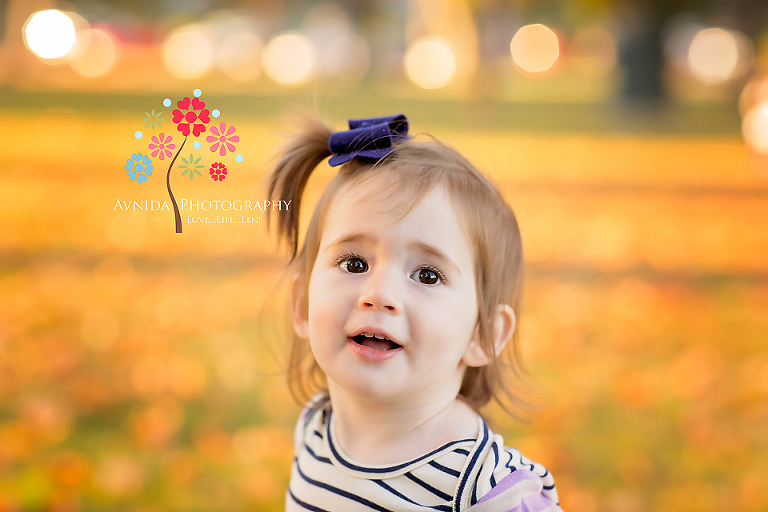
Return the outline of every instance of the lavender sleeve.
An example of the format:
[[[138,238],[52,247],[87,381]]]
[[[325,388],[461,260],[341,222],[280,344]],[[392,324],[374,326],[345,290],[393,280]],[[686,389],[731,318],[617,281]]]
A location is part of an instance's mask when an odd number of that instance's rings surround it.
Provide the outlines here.
[[[467,509],[466,512],[563,512],[559,505],[543,494],[543,484],[541,478],[531,471],[517,470],[502,479],[496,486],[474,505]]]

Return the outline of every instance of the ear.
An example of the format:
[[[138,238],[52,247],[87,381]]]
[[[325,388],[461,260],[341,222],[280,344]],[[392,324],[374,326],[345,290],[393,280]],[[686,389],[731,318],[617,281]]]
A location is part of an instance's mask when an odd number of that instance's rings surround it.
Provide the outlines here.
[[[496,307],[493,320],[493,331],[492,335],[495,352],[498,355],[508,342],[515,330],[516,326],[516,317],[512,308],[505,304],[501,304]],[[467,366],[474,367],[480,367],[490,364],[491,360],[490,356],[486,354],[480,342],[479,327],[476,327],[475,331],[462,359]]]
[[[289,297],[292,313],[292,322],[295,333],[302,339],[308,339],[308,320],[307,291],[303,280],[297,273],[292,279],[290,288]]]

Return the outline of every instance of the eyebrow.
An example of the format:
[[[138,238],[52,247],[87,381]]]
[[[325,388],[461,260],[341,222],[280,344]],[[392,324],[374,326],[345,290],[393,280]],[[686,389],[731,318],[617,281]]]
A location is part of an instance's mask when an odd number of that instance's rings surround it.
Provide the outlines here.
[[[446,253],[438,248],[424,242],[418,241],[414,241],[409,244],[409,248],[415,249],[420,252],[440,260],[441,264],[449,267],[460,275],[462,274],[458,266],[453,259],[449,257]],[[326,250],[348,243],[361,243],[376,244],[375,238],[365,234],[352,234],[342,236],[325,246],[322,250]]]
[[[413,241],[409,246],[417,249],[421,252],[434,257],[441,261],[443,265],[449,266],[461,276],[461,272],[457,264],[444,252],[438,248],[420,241]]]
[[[345,235],[340,237],[327,245],[322,249],[324,250],[348,243],[365,243],[374,244],[375,242],[374,238],[364,234],[353,234],[349,235]]]

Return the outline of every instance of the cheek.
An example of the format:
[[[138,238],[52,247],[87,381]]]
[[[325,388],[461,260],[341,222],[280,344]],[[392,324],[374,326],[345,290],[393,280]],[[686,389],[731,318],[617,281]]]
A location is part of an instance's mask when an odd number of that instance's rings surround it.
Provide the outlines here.
[[[322,273],[315,273],[311,279],[308,292],[308,324],[310,343],[314,340],[318,341],[329,336],[336,336],[342,330],[344,323],[344,312],[349,308],[341,291],[342,289],[338,284],[333,282],[333,276]]]

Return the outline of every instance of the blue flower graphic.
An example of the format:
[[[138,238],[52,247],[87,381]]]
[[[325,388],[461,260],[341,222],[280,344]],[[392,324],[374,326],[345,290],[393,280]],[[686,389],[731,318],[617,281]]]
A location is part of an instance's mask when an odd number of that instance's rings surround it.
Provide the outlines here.
[[[153,168],[151,159],[146,155],[142,155],[142,153],[135,153],[127,161],[125,168],[127,169],[127,173],[126,173],[130,180],[140,183],[147,181],[147,178],[152,175]]]

